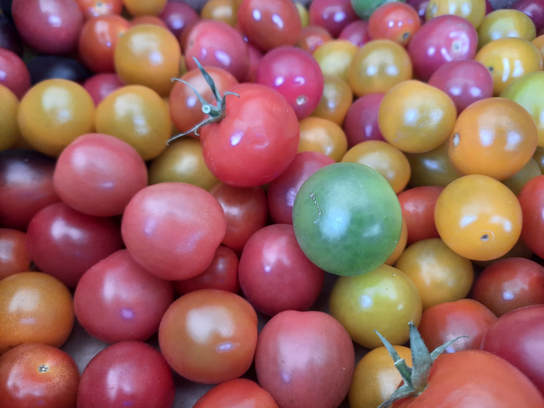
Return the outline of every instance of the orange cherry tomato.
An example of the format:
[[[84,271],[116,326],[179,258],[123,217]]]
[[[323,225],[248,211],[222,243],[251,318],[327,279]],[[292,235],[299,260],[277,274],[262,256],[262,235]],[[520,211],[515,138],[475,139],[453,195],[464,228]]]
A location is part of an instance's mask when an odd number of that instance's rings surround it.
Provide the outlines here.
[[[437,148],[448,138],[455,123],[457,113],[454,103],[446,93],[436,88],[416,80],[409,80],[401,83],[392,88],[384,97],[379,107],[378,120],[379,127],[384,139],[400,150],[410,153],[420,153]]]
[[[201,19],[210,19],[224,22],[232,27],[236,27],[237,23],[237,17],[238,5],[235,0],[209,0],[204,6],[201,11]]]
[[[117,15],[121,14],[122,10],[122,0],[76,0],[80,8],[83,13],[86,20],[96,17],[106,15]]]
[[[123,3],[128,12],[131,16],[136,17],[146,15],[158,15],[164,8],[166,6],[167,0],[123,0]]]
[[[444,187],[454,180],[462,176],[452,163],[448,154],[448,139],[437,148],[426,152],[415,154],[405,154],[409,161],[412,171],[409,183],[411,187],[426,186],[439,186]]]
[[[298,149],[298,153],[306,151],[316,151],[324,154],[336,161],[340,161],[347,151],[347,139],[344,132],[340,126],[328,120],[315,117],[309,117],[300,121],[300,139]]]
[[[209,191],[215,185],[220,182],[211,172],[205,164],[200,141],[187,137],[185,137],[166,148],[164,152],[153,161],[149,170],[149,184],[155,184],[165,182],[181,182],[195,185]]]
[[[349,149],[343,157],[341,162],[354,162],[362,164],[377,170],[389,183],[397,195],[407,186],[410,176],[410,165],[404,154],[399,150],[393,146],[383,141],[367,141],[358,144]]]
[[[358,97],[372,93],[385,93],[401,82],[406,81],[412,78],[412,65],[408,53],[401,45],[389,40],[374,40],[366,44],[357,51],[352,60],[347,75],[348,82],[354,93]]]
[[[61,79],[49,79],[41,82],[33,86],[25,95],[21,101],[18,112],[18,122],[22,136],[37,150],[47,155],[58,156],[64,148],[81,135],[93,132],[93,125],[95,113],[94,103],[88,92],[80,85],[72,81]]]
[[[544,59],[544,35],[539,35],[539,36],[535,38],[532,42],[537,48],[539,50],[543,57]]]
[[[17,120],[17,114],[19,106],[19,100],[11,90],[0,83],[0,106],[3,106],[0,110],[0,151],[8,149],[16,144],[20,137],[19,126]]]
[[[511,177],[521,170],[527,163],[533,155],[536,149],[538,140],[538,133],[535,123],[527,111],[520,105],[508,99],[502,98],[489,98],[474,103],[465,109],[460,115],[455,124],[449,143],[449,157],[456,168],[463,174],[481,174],[501,180]]]
[[[461,177],[448,185],[438,198],[435,210],[435,223],[440,236],[446,245],[465,258],[484,261],[499,258],[513,248],[520,236],[522,220],[521,207],[516,197],[505,185],[490,177],[482,175],[471,175]]]
[[[493,79],[493,93],[496,97],[514,80],[528,73],[542,70],[543,66],[543,58],[540,52],[535,45],[528,41],[520,38],[503,38],[491,42],[484,46],[475,56],[475,60],[487,67],[491,74]]]
[[[347,82],[336,76],[330,75],[324,76],[324,87],[321,99],[317,107],[311,115],[312,116],[318,117],[329,120],[340,126],[342,126],[345,117],[353,101],[353,94]]]
[[[0,355],[12,348],[23,343],[43,343],[59,348],[69,338],[74,322],[74,316],[72,296],[66,286],[55,278],[44,273],[32,272],[24,272],[9,276],[0,281],[0,341]]]
[[[411,6],[405,3],[399,2],[390,2],[382,5],[372,13],[369,20],[368,31],[369,35],[374,39],[388,39],[404,46],[408,44],[417,30],[420,28],[420,20],[417,11]]]
[[[166,148],[166,144],[171,134],[171,122],[167,106],[158,94],[147,87],[136,85],[132,85],[118,89],[103,99],[97,108],[95,123],[97,132],[114,136],[128,143],[137,150],[144,160],[150,160],[155,158]]]
[[[313,52],[313,56],[318,63],[324,75],[336,75],[346,81],[348,69],[358,49],[358,47],[346,40],[331,40],[321,45]]]
[[[477,31],[478,33],[478,48],[480,49],[484,46],[492,41],[504,38],[521,38],[530,41],[534,40],[536,36],[536,31],[534,23],[528,15],[520,11],[512,9],[500,9],[492,12],[486,15]]]
[[[178,75],[180,68],[181,49],[178,40],[169,30],[155,25],[145,24],[133,27],[126,31],[119,41],[115,49],[114,59],[116,72],[124,83],[143,85],[147,86],[163,96],[167,96],[175,84],[170,80]]]
[[[430,0],[426,10],[426,14],[425,16],[427,21],[435,17],[443,15],[454,15],[467,19],[476,29],[481,25],[485,15],[486,9],[486,0]]]
[[[473,267],[471,261],[463,257],[452,250],[439,238],[430,238],[415,243],[406,248],[394,266],[401,270],[414,282],[421,296],[422,304],[424,310],[437,304],[459,300],[465,298],[469,292],[474,278]]]

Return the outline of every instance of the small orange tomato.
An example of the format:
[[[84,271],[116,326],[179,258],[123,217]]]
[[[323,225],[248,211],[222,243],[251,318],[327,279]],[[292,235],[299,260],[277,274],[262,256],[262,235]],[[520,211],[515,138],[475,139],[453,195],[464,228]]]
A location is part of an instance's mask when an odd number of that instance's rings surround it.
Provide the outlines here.
[[[358,47],[346,40],[331,40],[321,45],[314,51],[313,56],[319,65],[324,75],[336,75],[346,81],[348,68],[349,68],[353,58],[358,49]]]
[[[440,146],[450,135],[456,119],[456,108],[450,97],[441,90],[416,80],[402,82],[391,89],[384,97],[379,107],[378,122],[380,130],[385,140],[400,150],[409,153],[419,153],[431,150]]]
[[[354,146],[342,157],[342,162],[354,162],[362,164],[377,170],[390,184],[396,194],[400,193],[406,186],[410,178],[410,165],[405,155],[399,150],[393,146],[383,141],[365,141]]]
[[[438,198],[435,210],[435,223],[440,236],[446,245],[460,255],[468,259],[485,261],[499,258],[513,248],[520,236],[522,220],[521,207],[515,195],[502,183],[492,178],[482,175],[467,175],[459,178],[448,185]]]
[[[389,40],[374,40],[366,44],[357,51],[352,60],[347,73],[348,82],[354,94],[358,97],[372,93],[384,93],[388,91],[393,87],[401,82],[412,78],[412,65],[408,53],[401,45]]]
[[[391,2],[383,4],[373,12],[369,19],[368,32],[373,39],[388,39],[405,46],[409,43],[415,33],[420,27],[420,20],[417,11],[411,6],[405,3],[399,2]]]
[[[454,15],[467,19],[476,29],[480,26],[484,18],[486,9],[486,4],[485,0],[430,0],[426,12],[426,19],[427,21],[435,17],[443,15]]]
[[[456,168],[463,174],[481,174],[501,180],[511,177],[523,168],[533,155],[537,147],[538,137],[537,127],[528,112],[520,105],[508,99],[502,98],[489,98],[474,103],[465,109],[460,115],[455,124],[449,143],[449,157]]]
[[[528,15],[518,10],[508,9],[500,9],[492,12],[486,15],[477,31],[478,33],[478,48],[480,49],[484,46],[492,41],[504,38],[521,38],[530,41],[534,40],[536,36],[536,31],[534,23]]]
[[[347,139],[342,129],[336,124],[328,120],[315,117],[309,117],[300,121],[300,139],[298,148],[298,152],[311,151],[319,152],[324,154],[336,161],[340,161],[347,151]]]
[[[337,76],[328,75],[324,77],[324,87],[321,99],[317,107],[311,115],[311,116],[318,117],[329,120],[340,126],[342,126],[345,117],[353,101],[353,95],[348,83]]]
[[[467,296],[474,278],[473,267],[471,261],[463,257],[452,250],[439,238],[430,238],[415,243],[406,248],[396,263],[395,267],[403,272],[414,282],[421,296],[423,309],[428,308],[441,303],[459,300]]]
[[[475,56],[475,60],[483,64],[491,73],[493,80],[493,93],[496,97],[514,80],[528,73],[542,70],[543,66],[543,58],[537,47],[529,41],[519,38],[503,38],[491,42],[484,46]]]
[[[531,42],[537,47],[538,51],[539,50],[543,57],[544,59],[544,35],[541,35],[537,37]]]

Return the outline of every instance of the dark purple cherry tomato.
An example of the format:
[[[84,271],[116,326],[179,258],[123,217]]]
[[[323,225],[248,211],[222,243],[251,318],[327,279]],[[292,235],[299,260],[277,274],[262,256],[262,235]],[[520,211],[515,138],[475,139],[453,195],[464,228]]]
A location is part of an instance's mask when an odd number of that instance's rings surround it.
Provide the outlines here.
[[[84,82],[83,87],[88,91],[94,102],[96,107],[107,96],[115,90],[124,86],[124,83],[120,79],[118,75],[113,73],[101,73],[103,74],[98,74],[91,77]]]
[[[246,299],[259,311],[269,316],[273,316],[280,312],[287,310],[308,310],[316,300],[323,286],[324,278],[324,272],[315,265],[304,255],[297,242],[292,225],[282,224],[276,224],[265,227],[258,231],[250,238],[245,247],[240,260],[239,271],[240,285]]]
[[[192,27],[188,39],[188,45],[185,52],[186,64],[189,70],[198,68],[193,58],[196,58],[204,67],[209,66],[221,68],[229,72],[240,82],[244,80],[248,74],[250,65],[249,52],[247,46],[239,32],[224,22],[212,20],[202,20]]]
[[[52,56],[39,56],[27,63],[28,71],[29,71],[32,85],[48,79],[64,79],[80,83],[82,83],[90,77],[91,73],[78,62],[71,58]]]
[[[83,372],[78,391],[77,408],[116,408],[120,407],[141,408],[151,407],[156,408],[170,408],[174,405],[175,389],[174,382],[171,370],[163,356],[149,345],[141,342],[132,341],[118,343],[103,350],[92,359]]]
[[[270,183],[268,189],[267,194],[270,214],[274,223],[283,224],[292,224],[292,214],[294,201],[299,189],[307,178],[318,170],[327,165],[335,163],[334,160],[322,153],[311,151],[305,151],[297,154],[288,168],[277,178]]]
[[[256,75],[256,82],[274,89],[284,96],[292,107],[299,120],[303,119],[311,114],[318,105],[323,93],[324,83],[323,74],[320,67],[312,56],[303,50],[294,47],[286,46],[272,50],[265,55],[259,64]]]
[[[126,208],[122,223],[122,234],[128,251],[140,265],[161,278],[171,280],[179,280],[191,278],[201,273],[210,265],[216,250],[224,237],[226,229],[225,215],[219,202],[205,190],[189,184],[169,182],[156,184],[143,189],[135,195]]]
[[[41,52],[47,54],[67,54],[76,49],[83,23],[83,14],[76,1],[70,0],[15,0],[12,9],[13,18],[16,26],[24,42]]]
[[[268,214],[267,201],[265,193],[260,187],[246,188],[236,187],[221,183],[212,188],[210,192],[219,202],[224,209],[227,225],[227,231],[223,239],[222,243],[239,254],[248,240],[254,233],[265,226]]]
[[[158,16],[166,25],[169,30],[179,39],[185,29],[198,21],[199,19],[198,15],[189,5],[179,1],[168,1],[162,12]]]
[[[313,0],[310,5],[309,12],[310,24],[324,27],[336,39],[342,30],[349,24],[358,19],[358,17],[353,8],[350,0]]]
[[[64,149],[58,159],[54,175],[54,186],[59,196],[64,202],[80,212],[97,217],[107,217],[122,214],[129,202],[136,193],[147,186],[148,176],[146,165],[139,153],[127,143],[117,138],[104,134],[94,133],[81,136]]]
[[[20,100],[28,89],[30,88],[30,75],[28,69],[22,59],[16,54],[6,49],[0,48],[0,84],[5,86],[13,92]]]
[[[157,332],[162,317],[174,299],[173,289],[170,283],[150,273],[141,267],[131,256],[127,250],[120,250],[99,262],[84,273],[77,286],[74,296],[74,306],[77,319],[86,330],[95,337],[107,343],[114,343],[122,341],[137,340],[144,341]]]
[[[482,64],[473,60],[466,60],[464,61],[452,61],[445,64],[438,68],[431,76],[428,83],[433,86],[443,91],[450,96],[456,107],[458,114],[462,112],[466,107],[475,102],[482,99],[493,97],[493,79],[487,68]]]
[[[0,152],[0,226],[14,229],[25,230],[33,216],[42,209],[60,200],[54,189],[53,176],[55,165],[55,159],[32,150],[8,150]]]
[[[342,40],[346,40],[350,42],[358,47],[361,47],[372,39],[368,33],[368,21],[358,20],[349,24],[343,28],[338,37],[338,39]]]
[[[434,18],[425,23],[414,35],[408,47],[408,51],[413,65],[414,73],[422,80],[427,81],[438,68],[448,62],[453,61],[472,59],[475,55],[478,42],[478,38],[476,30],[472,24],[464,18],[453,15],[442,15]]]
[[[211,264],[205,271],[193,278],[173,282],[174,289],[181,295],[201,289],[217,289],[237,293],[240,289],[238,277],[238,269],[239,261],[238,257],[234,251],[228,247],[221,245],[217,248]]]
[[[354,101],[348,111],[344,120],[344,129],[348,143],[350,148],[362,142],[372,140],[377,140],[384,141],[378,125],[378,116],[379,106],[384,96],[382,93],[373,93],[361,97]]]
[[[13,52],[20,57],[24,56],[23,55],[23,46],[22,41],[13,22],[5,16],[0,15],[0,48],[3,48]]]
[[[513,5],[512,8],[520,11],[528,15],[531,19],[535,25],[536,33],[540,32],[544,27],[544,0],[520,0]]]
[[[69,288],[75,288],[81,276],[92,266],[123,247],[118,225],[112,219],[94,217],[78,212],[64,203],[57,203],[45,208],[34,216],[29,225],[27,235],[27,248],[30,257],[40,270],[57,278]]]
[[[303,312],[295,311],[285,311],[276,315],[268,322],[260,333],[255,358],[255,366],[259,384],[270,393],[280,407],[299,408],[323,408],[338,407],[348,393],[353,374],[355,358],[353,344],[348,333],[339,322],[326,313],[314,311]]]
[[[543,395],[544,393],[544,371],[541,364],[544,353],[544,319],[544,305],[538,305],[520,308],[501,316],[487,331],[482,341],[481,349],[493,353],[506,360],[516,367],[532,381]]]

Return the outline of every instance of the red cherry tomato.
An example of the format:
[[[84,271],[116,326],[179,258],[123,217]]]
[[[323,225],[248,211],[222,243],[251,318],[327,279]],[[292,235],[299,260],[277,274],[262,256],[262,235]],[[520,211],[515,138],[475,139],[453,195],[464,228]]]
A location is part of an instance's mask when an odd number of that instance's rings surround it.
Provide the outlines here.
[[[97,107],[102,100],[114,91],[124,86],[124,83],[120,79],[118,75],[113,73],[101,73],[93,76],[85,81],[83,85],[86,90],[88,91],[94,102]]]
[[[187,28],[195,23],[199,20],[198,14],[186,3],[174,1],[168,1],[162,12],[158,16],[166,25],[171,32],[179,39],[180,37]]]
[[[343,28],[358,18],[353,8],[350,0],[314,0],[310,3],[309,12],[310,24],[312,25],[324,27],[335,39],[339,35]]]
[[[518,199],[522,209],[523,217],[523,224],[521,234],[521,238],[525,243],[534,253],[540,257],[544,257],[544,242],[541,238],[544,231],[544,176],[538,176],[528,181],[518,196]]]
[[[403,218],[407,225],[408,238],[407,239],[407,245],[425,239],[439,237],[434,218],[434,211],[438,197],[443,190],[443,187],[433,186],[416,187],[400,193],[398,197],[401,207]]]
[[[192,408],[236,408],[245,406],[259,408],[278,408],[278,407],[271,395],[257,384],[250,380],[241,378],[225,382],[215,387],[202,396]]]
[[[362,142],[370,140],[385,140],[380,131],[378,124],[378,113],[380,103],[384,96],[384,93],[371,93],[363,96],[354,101],[347,113],[344,122],[344,129],[348,142],[348,146],[352,147]]]
[[[5,228],[0,228],[0,280],[11,275],[21,272],[25,272],[30,270],[30,259],[26,247],[26,234],[17,230]]]
[[[117,15],[121,14],[123,5],[122,0],[76,0],[80,8],[83,13],[86,20],[93,19],[91,18],[106,15]]]
[[[407,4],[400,2],[392,2],[390,3],[385,3],[374,11],[369,19],[368,32],[372,39],[388,39],[405,46],[410,42],[413,36],[420,29],[420,20],[417,11]]]
[[[21,99],[30,87],[30,80],[31,82],[30,74],[27,67],[21,58],[16,54],[7,49],[0,48],[0,73],[0,84],[5,86],[9,89],[16,95],[18,99]]]
[[[368,21],[357,20],[344,27],[341,33],[339,34],[338,39],[342,40],[346,40],[350,42],[358,47],[362,47],[364,45],[368,42],[372,40],[368,32]]]

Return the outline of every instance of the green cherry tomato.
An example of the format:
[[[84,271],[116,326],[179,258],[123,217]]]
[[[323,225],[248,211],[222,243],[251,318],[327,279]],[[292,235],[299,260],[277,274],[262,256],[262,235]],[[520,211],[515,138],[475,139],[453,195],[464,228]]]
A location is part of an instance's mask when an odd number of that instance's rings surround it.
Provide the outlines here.
[[[352,5],[355,12],[361,19],[368,20],[374,11],[383,4],[395,1],[397,0],[351,0]],[[397,1],[406,2],[406,0],[399,0]]]
[[[314,264],[328,272],[338,275],[347,276],[360,275],[371,271],[383,264],[394,251],[400,238],[402,226],[402,216],[399,202],[393,190],[385,178],[374,169],[358,163],[336,163],[322,168],[309,177],[300,188],[295,200],[293,210],[293,224],[298,243],[305,254]]]

